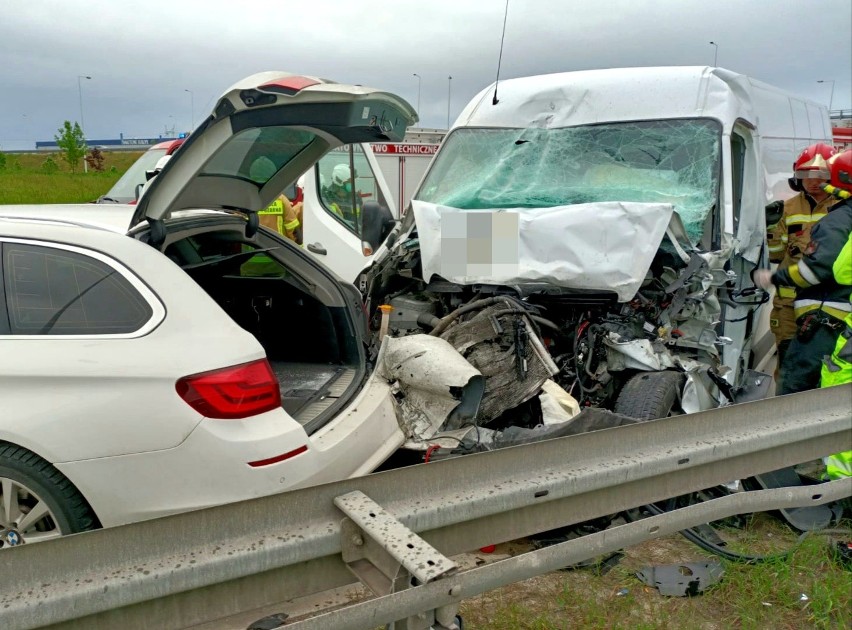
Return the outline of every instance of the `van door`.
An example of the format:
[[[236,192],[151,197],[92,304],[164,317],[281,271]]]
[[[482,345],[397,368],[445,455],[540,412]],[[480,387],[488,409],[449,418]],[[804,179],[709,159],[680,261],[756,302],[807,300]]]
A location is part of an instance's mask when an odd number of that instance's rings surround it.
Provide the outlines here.
[[[770,361],[774,350],[774,338],[769,328],[768,316],[771,309],[771,302],[761,304],[761,293],[748,296],[733,298],[735,292],[751,288],[750,272],[755,268],[755,264],[746,259],[741,252],[731,255],[728,268],[737,274],[735,290],[727,294],[728,301],[736,300],[737,307],[730,303],[723,305],[724,335],[732,341],[722,349],[723,363],[733,369],[731,380],[736,386],[748,368],[763,371],[771,371]],[[723,230],[742,243],[752,240],[749,235],[756,232],[762,235],[763,252],[760,256],[765,260],[765,206],[766,192],[760,160],[759,136],[749,124],[738,122],[734,126],[729,139],[723,143],[726,155],[730,156],[730,179],[726,178],[725,205],[731,212],[725,212]]]
[[[365,144],[353,144],[340,147],[323,156],[305,178],[304,186],[303,227],[303,245],[308,252],[347,282],[355,282],[363,270],[371,264],[374,255],[367,256],[363,254],[360,232],[360,213],[364,203],[373,201],[388,208],[394,217],[398,217],[398,213],[384,177],[369,146]]]

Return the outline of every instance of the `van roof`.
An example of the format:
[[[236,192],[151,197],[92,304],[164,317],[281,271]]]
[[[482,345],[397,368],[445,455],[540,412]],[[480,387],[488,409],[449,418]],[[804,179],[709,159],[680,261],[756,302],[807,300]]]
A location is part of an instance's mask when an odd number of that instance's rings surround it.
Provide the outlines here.
[[[785,125],[789,128],[792,100],[801,112],[798,137],[822,138],[826,136],[827,113],[824,106],[729,70],[704,66],[669,66],[606,69],[569,72],[501,80],[497,86],[497,104],[493,105],[495,87],[493,83],[477,95],[460,114],[454,126],[523,128],[537,126],[553,128],[609,122],[680,118],[710,117],[719,120],[728,131],[738,118],[756,126],[761,115],[770,120],[786,116]]]

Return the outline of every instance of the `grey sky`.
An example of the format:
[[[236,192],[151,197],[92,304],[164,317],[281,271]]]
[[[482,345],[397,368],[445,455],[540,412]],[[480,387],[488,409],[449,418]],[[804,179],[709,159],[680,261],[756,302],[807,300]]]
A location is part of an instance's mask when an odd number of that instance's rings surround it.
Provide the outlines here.
[[[0,149],[33,148],[35,140],[50,140],[64,120],[80,121],[78,74],[93,77],[81,80],[85,129],[87,138],[156,137],[168,129],[189,130],[193,110],[196,123],[211,110],[215,98],[237,79],[261,70],[284,70],[385,89],[401,95],[417,108],[418,80],[413,73],[421,75],[420,127],[446,127],[449,87],[451,91],[450,113],[453,118],[474,94],[495,79],[505,0],[268,0],[0,0]],[[709,42],[718,43],[718,65],[828,104],[833,79],[833,109],[852,109],[852,2],[846,0],[682,0],[510,0],[501,74],[504,78],[561,71],[626,66],[681,65],[713,65],[715,49]]]

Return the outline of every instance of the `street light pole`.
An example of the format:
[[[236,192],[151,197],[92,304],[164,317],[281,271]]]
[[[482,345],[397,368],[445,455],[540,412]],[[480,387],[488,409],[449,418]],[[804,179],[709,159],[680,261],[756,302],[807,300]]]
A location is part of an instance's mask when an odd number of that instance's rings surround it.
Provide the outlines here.
[[[450,118],[451,96],[451,84],[452,76],[448,76],[448,93],[447,116],[447,131],[450,127]]]
[[[821,84],[824,83],[830,83],[831,85],[831,90],[830,95],[829,106],[828,108],[830,112],[832,107],[833,101],[833,94],[835,82],[835,80],[817,80],[817,83]]]
[[[718,67],[717,58],[718,60],[718,44],[710,40],[709,44],[713,45],[715,49],[714,52],[714,67]]]
[[[418,78],[418,90],[417,107],[417,111],[418,115],[420,114],[421,94],[421,78],[419,74],[413,72],[413,76]]]
[[[80,126],[83,137],[85,143],[85,130],[83,109],[82,92],[82,79],[91,80],[92,78],[91,76],[83,75],[78,75],[78,90],[80,113]],[[84,155],[84,173],[87,173],[87,163]]]
[[[189,93],[191,98],[191,122],[190,133],[194,128],[194,95],[192,91],[188,89],[184,89],[184,91]]]
[[[192,130],[195,129],[195,96],[192,92],[192,90],[188,90],[184,88],[183,92],[189,92],[189,112],[191,116],[189,124],[189,132],[192,133]]]

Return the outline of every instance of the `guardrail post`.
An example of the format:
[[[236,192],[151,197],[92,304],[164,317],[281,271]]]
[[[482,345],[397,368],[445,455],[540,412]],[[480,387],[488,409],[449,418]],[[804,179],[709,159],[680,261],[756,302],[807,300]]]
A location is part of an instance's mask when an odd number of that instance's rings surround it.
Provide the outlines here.
[[[404,525],[395,517],[359,490],[335,498],[334,503],[347,517],[341,523],[341,555],[349,570],[377,596],[388,595],[411,587],[429,583],[451,576],[458,570],[457,565]],[[455,620],[459,605],[449,605],[423,612],[390,625],[392,630],[425,630],[429,628],[437,629],[458,630]]]

